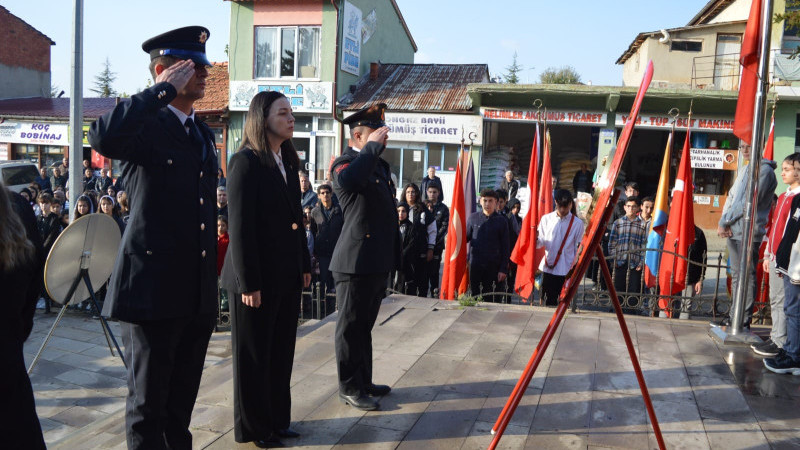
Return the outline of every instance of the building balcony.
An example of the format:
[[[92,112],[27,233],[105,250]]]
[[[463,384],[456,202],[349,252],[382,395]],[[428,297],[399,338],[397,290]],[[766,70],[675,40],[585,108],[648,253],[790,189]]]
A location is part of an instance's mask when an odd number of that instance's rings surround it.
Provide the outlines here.
[[[731,91],[738,90],[740,74],[739,53],[730,53],[695,57],[692,64],[691,89],[718,90],[726,90]]]

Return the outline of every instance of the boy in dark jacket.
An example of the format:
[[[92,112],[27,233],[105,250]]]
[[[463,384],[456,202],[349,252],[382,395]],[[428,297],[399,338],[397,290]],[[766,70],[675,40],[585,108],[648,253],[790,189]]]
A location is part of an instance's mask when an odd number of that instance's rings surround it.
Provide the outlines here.
[[[510,254],[509,225],[508,219],[496,212],[498,196],[496,191],[489,189],[484,189],[481,193],[480,203],[482,209],[472,214],[467,220],[466,233],[467,241],[471,243],[469,256],[470,282],[472,295],[476,296],[482,293],[497,292],[504,292]]]

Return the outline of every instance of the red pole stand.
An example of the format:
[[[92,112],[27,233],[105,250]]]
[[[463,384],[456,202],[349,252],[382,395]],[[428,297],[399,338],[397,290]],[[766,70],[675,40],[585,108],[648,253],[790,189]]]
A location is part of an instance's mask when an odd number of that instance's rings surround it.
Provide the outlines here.
[[[609,290],[609,295],[614,306],[615,311],[624,339],[637,379],[653,429],[656,438],[660,449],[665,450],[665,445],[658,422],[640,366],[634,349],[613,282],[610,271],[601,250],[598,248],[596,251],[601,269]]]
[[[556,331],[565,313],[568,306],[568,302],[561,301],[558,305],[539,343],[533,353],[523,373],[511,394],[495,424],[492,429],[492,434],[495,436],[489,449],[493,449],[499,441],[524,394]]]

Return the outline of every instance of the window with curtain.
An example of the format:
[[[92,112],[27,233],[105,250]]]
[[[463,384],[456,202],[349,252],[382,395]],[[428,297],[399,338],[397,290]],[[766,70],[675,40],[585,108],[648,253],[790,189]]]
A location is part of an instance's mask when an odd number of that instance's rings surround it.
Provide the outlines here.
[[[257,27],[255,39],[255,78],[272,78],[277,77],[277,67],[275,63],[275,58],[277,47],[277,29],[273,28]]]
[[[335,138],[334,136],[316,136],[316,152],[315,171],[316,181],[319,182],[326,178],[326,173],[328,170],[334,150]]]
[[[298,38],[298,78],[319,78],[320,41],[320,28],[312,27],[300,27]]]
[[[320,42],[320,27],[256,27],[255,36],[255,47],[254,78],[319,78]]]

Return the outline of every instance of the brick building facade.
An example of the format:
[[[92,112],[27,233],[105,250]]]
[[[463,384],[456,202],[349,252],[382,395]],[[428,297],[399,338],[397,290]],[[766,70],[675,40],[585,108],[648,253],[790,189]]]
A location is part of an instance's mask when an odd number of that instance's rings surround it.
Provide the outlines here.
[[[0,47],[0,98],[27,97],[46,97],[50,95],[51,84],[50,65],[50,56],[51,46],[56,44],[51,39],[0,5],[0,42],[4,43]]]

